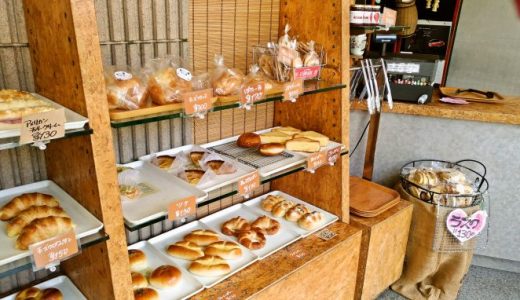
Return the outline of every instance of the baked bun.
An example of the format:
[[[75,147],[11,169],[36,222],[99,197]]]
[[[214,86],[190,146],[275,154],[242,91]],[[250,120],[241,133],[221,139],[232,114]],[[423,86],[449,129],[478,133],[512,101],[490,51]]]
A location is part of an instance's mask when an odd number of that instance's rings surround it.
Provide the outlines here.
[[[261,230],[257,229],[251,229],[253,230],[242,231],[238,233],[237,238],[240,244],[244,246],[249,249],[256,250],[263,248],[265,246],[266,240],[265,236]]]
[[[185,170],[185,175],[188,182],[189,183],[193,185],[197,185],[200,181],[203,176],[204,176],[205,172],[206,171],[195,169],[193,170]]]
[[[169,265],[162,265],[154,270],[150,275],[149,280],[151,285],[155,287],[162,288],[170,288],[176,286],[180,282],[182,275],[181,271],[177,268],[173,266]]]
[[[159,296],[158,292],[153,289],[149,288],[142,288],[134,290],[134,300],[159,300]]]
[[[408,180],[418,185],[426,187],[435,186],[439,185],[440,183],[439,177],[438,177],[437,173],[432,170],[426,169],[418,169],[413,172],[409,174]]]
[[[148,95],[146,86],[141,81],[139,78],[133,77],[126,80],[120,80],[113,78],[107,80],[106,86],[109,109],[115,109],[134,110],[144,106]]]
[[[254,148],[260,146],[261,142],[260,136],[256,133],[248,132],[249,133],[244,133],[240,135],[237,141],[237,145],[240,147],[247,148]]]
[[[189,241],[180,241],[168,246],[166,251],[169,255],[183,259],[188,260],[194,260],[200,257],[204,256],[204,252],[201,246]]]
[[[222,233],[229,236],[233,236],[237,234],[239,232],[245,230],[249,230],[250,228],[248,221],[239,216],[238,216],[229,220],[222,224],[221,229]]]
[[[182,103],[182,96],[184,93],[192,91],[192,85],[190,81],[187,81],[177,76],[176,71],[171,67],[155,72],[149,77],[148,84],[149,94],[154,104],[161,105],[172,103]]]
[[[47,288],[42,291],[42,298],[41,296],[40,300],[63,300],[63,295],[61,291],[59,289],[55,288]]]
[[[275,217],[283,217],[289,209],[296,205],[296,204],[291,201],[285,200],[282,201],[274,205],[271,212]]]
[[[217,233],[211,230],[207,230],[199,229],[200,230],[195,230],[190,233],[184,237],[184,240],[195,243],[197,245],[202,246],[206,246],[220,240]]]
[[[39,288],[33,287],[29,287],[31,288],[27,288],[19,292],[16,296],[15,300],[37,299],[41,298],[42,292]]]
[[[54,196],[46,194],[40,193],[28,193],[15,197],[6,204],[0,209],[0,221],[6,221],[18,215],[20,212],[33,206],[41,206],[45,205],[49,207],[55,207],[59,206],[59,202]]]
[[[224,275],[230,272],[231,268],[227,262],[223,258],[216,256],[206,255],[192,262],[188,269],[192,273],[199,276],[219,276]]]
[[[164,155],[159,155],[161,156],[157,156],[153,161],[153,164],[157,166],[161,169],[166,170],[170,169],[174,162],[175,162],[176,156]]]
[[[308,213],[310,213],[310,211],[306,206],[302,204],[299,204],[291,208],[287,211],[285,215],[285,219],[292,222],[296,222],[298,220],[304,215]]]
[[[148,287],[148,282],[146,278],[142,273],[136,272],[131,272],[132,284],[133,289],[145,288]]]
[[[320,226],[324,221],[324,216],[319,212],[314,211],[314,212],[306,214],[300,218],[297,222],[300,227],[307,230],[312,230]]]
[[[273,156],[281,154],[285,149],[285,148],[284,144],[278,143],[266,143],[268,144],[263,144],[259,147],[259,151],[262,155],[267,156]]]
[[[272,195],[268,195],[261,203],[261,207],[264,211],[271,212],[274,206],[278,203],[284,200],[284,198],[279,196]]]
[[[148,267],[148,265],[146,255],[143,251],[136,249],[130,249],[129,251],[128,249],[128,254],[130,263],[130,267],[131,271],[139,271],[144,269]]]
[[[258,218],[251,224],[251,228],[260,230],[264,232],[268,235],[272,235],[277,234],[280,228],[280,224],[279,222],[264,215]]]
[[[231,260],[240,258],[242,255],[242,251],[239,245],[233,242],[227,241],[221,241],[214,243],[207,246],[204,252],[207,255],[216,256],[220,257],[224,259],[231,259]]]

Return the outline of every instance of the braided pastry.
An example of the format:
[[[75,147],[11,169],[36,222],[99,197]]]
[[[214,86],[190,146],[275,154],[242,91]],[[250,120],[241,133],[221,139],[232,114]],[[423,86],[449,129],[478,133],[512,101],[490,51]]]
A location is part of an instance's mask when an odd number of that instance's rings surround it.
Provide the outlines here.
[[[279,196],[269,195],[261,202],[261,205],[262,209],[268,212],[271,212],[274,206],[278,203],[284,200],[284,198]]]
[[[250,225],[247,220],[239,216],[236,217],[231,219],[222,224],[221,229],[223,233],[227,235],[232,236],[236,235],[238,232],[250,229]]]
[[[260,249],[264,247],[266,242],[266,239],[263,233],[258,229],[254,229],[246,231],[242,231],[238,234],[237,238],[240,244],[241,244],[249,249],[256,250]]]
[[[32,206],[40,206],[45,205],[50,207],[54,207],[59,206],[58,200],[51,195],[40,193],[26,193],[28,194],[23,194],[14,198],[6,204],[0,209],[0,220],[6,221],[18,215],[22,211]]]
[[[251,228],[259,230],[266,233],[268,235],[272,235],[276,234],[279,230],[280,228],[280,224],[279,222],[264,215],[258,218],[251,224]]]
[[[304,215],[308,213],[310,213],[310,211],[306,206],[302,204],[299,204],[289,209],[285,215],[285,219],[292,222],[296,222],[299,219]]]

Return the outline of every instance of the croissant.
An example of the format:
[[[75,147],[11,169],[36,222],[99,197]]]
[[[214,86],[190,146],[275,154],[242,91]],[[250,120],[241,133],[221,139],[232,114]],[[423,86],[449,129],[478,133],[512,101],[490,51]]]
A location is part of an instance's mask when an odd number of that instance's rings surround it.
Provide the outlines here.
[[[22,211],[32,206],[40,206],[45,205],[51,207],[55,207],[60,205],[57,199],[50,195],[39,193],[29,193],[27,194],[23,194],[14,198],[5,205],[0,209],[0,220],[6,221],[18,215]]]
[[[68,216],[61,207],[38,206],[34,206],[20,212],[15,218],[10,220],[6,227],[6,230],[8,237],[13,237],[19,235],[23,228],[32,222],[33,220],[45,217],[51,216],[64,217],[68,217]]]
[[[65,233],[70,230],[74,228],[74,226],[71,219],[67,217],[59,217],[49,216],[32,221],[29,225],[25,226],[17,239],[16,244],[16,248],[22,250],[28,250],[29,245],[48,239],[57,235]]]

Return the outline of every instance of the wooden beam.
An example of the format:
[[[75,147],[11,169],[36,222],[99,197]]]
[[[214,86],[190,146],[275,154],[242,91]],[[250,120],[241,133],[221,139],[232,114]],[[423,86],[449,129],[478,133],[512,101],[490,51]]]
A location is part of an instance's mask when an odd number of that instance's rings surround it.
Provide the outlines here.
[[[363,174],[363,178],[370,181],[372,180],[374,167],[376,149],[380,119],[380,112],[376,112],[370,116],[370,122],[368,134],[367,139],[367,143],[366,147],[364,165]]]

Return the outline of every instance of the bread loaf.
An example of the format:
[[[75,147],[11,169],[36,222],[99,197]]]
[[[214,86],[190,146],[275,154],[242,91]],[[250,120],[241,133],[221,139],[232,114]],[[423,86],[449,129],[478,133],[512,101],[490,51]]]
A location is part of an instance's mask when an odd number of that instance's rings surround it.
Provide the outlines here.
[[[281,154],[285,149],[285,148],[284,144],[278,143],[269,143],[265,144],[262,144],[259,149],[259,151],[262,155],[267,156],[275,156]]]
[[[16,248],[22,250],[27,250],[30,245],[50,238],[58,235],[63,234],[73,229],[74,227],[71,219],[66,217],[57,217],[51,216],[34,220],[28,225],[24,227],[16,241]]]
[[[109,109],[115,109],[134,110],[144,106],[148,95],[146,86],[142,83],[140,79],[134,77],[126,80],[119,80],[112,78],[106,81],[107,101],[108,99]]]
[[[292,136],[301,132],[301,130],[299,129],[294,128],[289,126],[285,127],[280,127],[274,128],[273,127],[272,132],[280,132],[290,136]]]
[[[321,148],[320,143],[317,141],[306,138],[295,138],[286,142],[286,149],[290,151],[310,152],[310,153],[319,151]]]
[[[196,275],[203,276],[219,276],[224,275],[230,272],[231,268],[227,262],[223,259],[217,256],[206,255],[192,262],[188,269],[192,273]]]
[[[34,220],[40,218],[50,216],[65,217],[69,217],[61,207],[37,206],[33,206],[20,212],[17,216],[9,221],[6,226],[6,231],[8,236],[11,237],[17,236],[22,230],[26,226]]]
[[[211,230],[207,230],[199,229],[200,230],[195,230],[190,233],[184,237],[184,240],[192,242],[200,246],[206,246],[220,240],[217,233]]]
[[[58,200],[51,195],[40,193],[26,193],[28,194],[23,194],[14,198],[6,204],[0,209],[0,220],[6,221],[18,215],[22,211],[32,206],[41,206],[45,205],[50,207],[54,207],[59,206]]]
[[[216,256],[220,257],[224,259],[239,259],[242,255],[242,251],[239,245],[235,243],[228,241],[221,241],[214,243],[207,246],[204,252],[207,255]]]
[[[136,249],[131,249],[127,251],[129,252],[128,253],[130,264],[130,268],[132,271],[136,271],[136,272],[144,269],[148,267],[147,259],[146,255],[143,251]]]
[[[260,134],[261,143],[263,144],[272,143],[278,143],[285,144],[286,142],[292,138],[293,137],[282,132],[278,132],[272,131],[271,132]]]
[[[173,266],[169,265],[162,265],[155,269],[151,274],[149,280],[151,285],[160,288],[170,288],[176,286],[180,282],[182,275],[181,271],[177,268]]]
[[[261,144],[261,140],[259,135],[255,133],[250,132],[240,135],[237,141],[237,145],[240,147],[247,148],[253,148],[257,147]]]
[[[180,241],[168,246],[167,250],[166,250],[169,255],[183,259],[188,260],[194,260],[200,257],[205,256],[201,246],[189,241]]]
[[[321,147],[323,147],[327,146],[329,142],[329,138],[326,136],[322,134],[318,133],[314,131],[307,131],[299,133],[298,133],[294,135],[294,138],[306,138],[317,141],[319,142]]]
[[[187,81],[177,76],[176,71],[172,68],[167,68],[155,72],[149,77],[148,84],[149,93],[153,102],[158,105],[162,105],[172,103],[178,103],[182,102],[182,96],[184,93],[192,91],[192,85],[190,81]]]
[[[158,292],[151,288],[140,288],[135,290],[134,291],[134,300],[159,300],[159,296]]]

